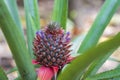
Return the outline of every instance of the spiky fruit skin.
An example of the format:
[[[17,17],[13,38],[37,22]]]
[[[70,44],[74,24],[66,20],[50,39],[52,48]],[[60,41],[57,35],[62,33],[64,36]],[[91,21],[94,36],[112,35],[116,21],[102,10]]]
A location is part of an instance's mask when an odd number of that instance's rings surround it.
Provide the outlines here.
[[[35,56],[36,56],[36,61],[41,65],[45,66],[50,67],[54,66],[59,68],[60,69],[66,64],[69,62],[68,60],[70,56],[70,54],[69,54],[71,50],[68,49],[72,46],[68,43],[70,43],[70,39],[69,37],[70,33],[68,31],[65,35],[64,30],[61,29],[60,26],[55,23],[51,23],[53,24],[49,24],[44,30],[39,31],[36,33],[36,37],[34,38],[33,45],[34,48],[33,48]]]

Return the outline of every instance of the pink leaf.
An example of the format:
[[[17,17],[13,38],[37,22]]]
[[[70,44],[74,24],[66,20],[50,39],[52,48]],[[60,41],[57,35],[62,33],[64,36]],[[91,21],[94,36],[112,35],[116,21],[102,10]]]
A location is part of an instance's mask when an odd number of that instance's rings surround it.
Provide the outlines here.
[[[53,69],[49,67],[41,66],[38,70],[38,80],[51,80],[54,75],[54,73]]]
[[[52,68],[54,73],[55,79],[56,80],[57,74],[57,73],[59,69],[58,67],[53,66]]]
[[[32,62],[32,64],[38,64],[38,62],[37,61],[33,59]]]
[[[67,63],[68,63],[75,59],[77,57],[71,57],[71,56],[67,59]]]

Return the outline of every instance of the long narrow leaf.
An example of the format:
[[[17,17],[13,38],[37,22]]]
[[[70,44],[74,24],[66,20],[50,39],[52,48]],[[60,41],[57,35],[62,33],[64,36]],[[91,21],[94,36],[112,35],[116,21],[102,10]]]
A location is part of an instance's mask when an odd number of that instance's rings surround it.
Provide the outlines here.
[[[120,63],[120,60],[119,60],[115,58],[109,57],[111,58],[107,59],[115,62]]]
[[[115,49],[119,46],[120,46],[120,41],[119,43],[120,39],[120,33],[113,38],[107,41],[102,43],[97,46],[92,48],[87,51],[82,55],[79,55],[75,60],[71,62],[71,64],[66,67],[61,73],[58,77],[58,80],[78,80],[78,79],[82,74],[85,70],[91,63],[92,62],[98,58],[105,55],[106,53],[111,51]]]
[[[117,68],[115,69],[101,73],[91,76],[83,80],[101,80],[114,79],[114,77],[116,77],[120,76],[120,68]]]
[[[97,44],[98,41],[101,36],[107,25],[110,21],[113,15],[116,11],[117,9],[120,4],[120,0],[106,0],[100,11],[93,24],[91,28],[83,41],[79,49],[78,53],[83,53],[84,52],[93,46]]]
[[[0,80],[8,80],[7,76],[1,67],[0,68]]]
[[[39,28],[40,30],[40,23],[38,22],[40,22],[38,10],[38,7],[37,3],[38,5],[37,1],[39,0],[24,0],[24,4],[25,8],[26,18],[27,32],[27,38],[29,53],[30,53],[32,58],[34,58],[32,47],[32,42],[35,34],[35,30],[36,32]],[[31,21],[32,19],[32,23]],[[34,23],[34,27],[33,25]]]
[[[19,76],[15,79],[13,80],[21,80],[23,79]]]
[[[114,50],[113,48],[113,51],[108,52],[103,56],[102,56],[93,62],[89,67],[85,73],[83,77],[83,79],[87,77],[88,76],[90,76],[96,74],[97,72],[104,63],[109,57],[118,47],[117,46]]]
[[[11,15],[14,21],[19,28],[21,32],[23,32],[22,27],[18,13],[18,9],[17,5],[16,0],[4,0],[6,4]]]
[[[63,29],[66,29],[66,25],[68,14],[68,0],[55,0],[53,13],[52,18],[52,20],[59,23]]]
[[[5,74],[9,74],[13,72],[18,71],[17,67],[15,67],[11,69]],[[35,68],[39,68],[41,66],[39,65],[34,65]]]
[[[18,70],[17,67],[15,67],[11,69],[6,73],[9,74],[13,72]]]
[[[31,17],[32,15],[33,22],[34,20],[35,27],[37,30],[40,29],[40,18],[38,8],[38,0],[24,0],[24,5],[26,14],[26,18],[30,17],[28,15],[29,13]],[[27,21],[27,25],[29,23],[28,19],[26,19]]]
[[[32,66],[30,55],[28,54],[28,50],[27,50],[25,41],[23,37],[22,38],[22,34],[19,29],[16,25],[13,19],[8,10],[6,5],[5,4],[4,0],[0,0],[0,7],[1,5],[0,10],[0,26],[5,36],[9,46],[11,50],[17,66],[21,76],[23,79],[24,80],[35,80],[36,78],[36,73],[35,73],[33,65]]]

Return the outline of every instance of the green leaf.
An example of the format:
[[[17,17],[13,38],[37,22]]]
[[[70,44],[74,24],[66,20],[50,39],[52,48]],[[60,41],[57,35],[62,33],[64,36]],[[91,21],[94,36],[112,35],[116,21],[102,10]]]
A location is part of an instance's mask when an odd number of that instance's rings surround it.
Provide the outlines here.
[[[13,80],[22,80],[22,79],[19,75],[18,77]]]
[[[110,21],[113,15],[116,11],[120,4],[120,0],[105,0],[105,2],[102,7],[100,11],[93,24],[91,28],[87,34],[80,47],[78,53],[83,53],[84,52],[93,46],[96,45],[103,32]]]
[[[83,79],[89,76],[96,74],[96,73],[99,69],[109,57],[118,47],[116,47],[116,48],[109,52],[108,52],[103,56],[102,56],[96,60],[92,63],[84,74],[82,79]]]
[[[1,67],[0,68],[0,80],[8,80],[7,76]]]
[[[119,65],[115,68],[120,68],[120,63]]]
[[[111,80],[120,80],[120,77],[119,76],[114,78],[114,79],[111,79]],[[110,80],[110,79],[109,79]]]
[[[0,7],[1,5],[0,10],[0,26],[4,34],[9,46],[11,50],[16,63],[18,69],[22,78],[24,79],[22,80],[36,80],[36,74],[34,70],[34,67],[31,62],[32,61],[29,54],[28,53],[28,52],[24,38],[23,39],[22,34],[21,32],[15,23],[10,13],[9,12],[5,3],[4,0],[0,0]]]
[[[27,20],[27,25],[29,21],[28,21],[29,19],[27,19],[29,17],[29,15],[32,17],[33,21],[34,21],[35,27],[38,30],[40,29],[40,16],[39,16],[39,13],[38,13],[39,11],[38,11],[38,0],[24,0],[25,13],[26,12],[26,20]],[[30,14],[28,15],[28,14]]]
[[[108,80],[113,79],[111,80],[115,79],[113,78],[116,77],[120,76],[120,68],[117,68],[109,71],[105,71],[105,72],[94,75],[87,78],[84,80],[105,80],[110,79]],[[120,78],[119,77],[119,79],[120,79]]]
[[[26,20],[27,30],[27,35],[28,49],[30,54],[33,59],[34,57],[32,47],[33,47],[32,44],[33,40],[35,36],[35,32],[40,29],[40,18],[39,20],[40,16],[39,18],[38,8],[37,1],[39,0],[24,0],[24,4],[26,16]]]
[[[13,72],[18,70],[17,67],[15,67],[11,69],[6,73],[9,74]]]
[[[110,57],[108,60],[114,61],[120,63],[120,60],[119,60],[115,58]]]
[[[52,19],[54,22],[58,22],[64,30],[65,28],[66,30],[66,25],[68,14],[68,0],[55,0],[54,5],[53,13],[52,18]]]
[[[18,13],[18,9],[17,5],[16,0],[4,0],[11,15],[14,21],[19,28],[22,33],[23,33],[22,27]]]
[[[17,67],[15,67],[11,69],[5,74],[9,74],[13,72],[18,71]],[[39,65],[34,65],[35,68],[39,68],[41,66]]]
[[[93,47],[84,53],[85,54],[80,55],[67,66],[66,67],[61,73],[58,77],[58,80],[78,80],[85,70],[92,62],[98,58],[101,58],[99,57],[103,56],[108,52],[112,51],[118,47],[119,45],[120,47],[120,41],[119,43],[120,39],[120,33],[114,37],[113,38],[98,45]]]

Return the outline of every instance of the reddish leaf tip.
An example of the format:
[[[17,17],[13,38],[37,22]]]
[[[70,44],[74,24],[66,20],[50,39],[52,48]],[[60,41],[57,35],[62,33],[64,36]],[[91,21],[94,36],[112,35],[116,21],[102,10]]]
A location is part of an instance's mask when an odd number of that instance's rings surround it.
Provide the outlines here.
[[[38,64],[38,62],[37,61],[33,59],[32,62],[32,64]]]
[[[51,80],[54,75],[54,73],[53,69],[49,67],[41,66],[38,70],[38,80]]]

